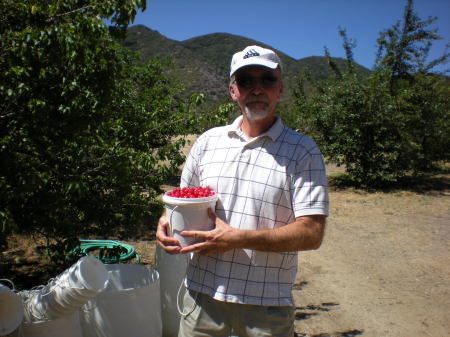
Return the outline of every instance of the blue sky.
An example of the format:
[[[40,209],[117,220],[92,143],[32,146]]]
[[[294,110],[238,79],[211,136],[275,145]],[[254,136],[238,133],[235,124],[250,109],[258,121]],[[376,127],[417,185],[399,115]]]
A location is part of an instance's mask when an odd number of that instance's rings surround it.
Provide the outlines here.
[[[211,33],[222,32],[247,37],[269,45],[296,59],[317,55],[324,56],[324,46],[328,47],[332,56],[344,58],[344,51],[342,47],[342,40],[338,34],[338,26],[346,29],[349,38],[356,40],[357,45],[354,51],[355,61],[368,68],[372,68],[375,58],[376,42],[379,32],[390,27],[401,19],[406,1],[402,0],[233,0],[224,1],[204,0],[147,0],[147,10],[138,14],[132,25],[141,24],[157,31],[168,38],[179,41]],[[439,33],[443,39],[434,43],[430,55],[433,59],[443,54],[446,44],[450,42],[450,0],[414,0],[414,9],[422,20],[432,16],[438,17],[437,22],[430,27],[439,29]],[[435,69],[440,71],[450,68],[450,63]]]

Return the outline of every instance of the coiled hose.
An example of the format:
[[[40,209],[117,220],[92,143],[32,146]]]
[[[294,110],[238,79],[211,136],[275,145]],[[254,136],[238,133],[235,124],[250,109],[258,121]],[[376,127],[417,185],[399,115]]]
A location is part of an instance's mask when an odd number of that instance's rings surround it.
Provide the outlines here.
[[[80,239],[80,245],[70,252],[79,256],[92,256],[97,258],[106,264],[118,263],[124,261],[130,260],[136,257],[136,263],[140,263],[140,257],[135,251],[134,247],[130,245],[122,243],[112,240],[100,240]],[[91,251],[99,250],[99,255],[95,255],[91,254]]]

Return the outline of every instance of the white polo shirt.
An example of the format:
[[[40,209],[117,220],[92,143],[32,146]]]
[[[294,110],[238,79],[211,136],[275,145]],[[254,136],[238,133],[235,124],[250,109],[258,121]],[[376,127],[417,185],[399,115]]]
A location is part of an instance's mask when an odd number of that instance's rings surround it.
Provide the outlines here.
[[[211,129],[200,136],[192,148],[184,167],[181,179],[181,187],[208,186],[218,194],[218,200],[215,211],[218,217],[235,228],[251,230],[276,228],[293,222],[299,216],[319,214],[328,215],[328,198],[325,168],[322,155],[316,145],[311,139],[284,126],[279,117],[267,132],[253,139],[247,139],[240,129],[242,115],[230,125]],[[187,273],[187,288],[207,294],[218,300],[239,303],[270,306],[293,305],[292,287],[297,271],[297,252],[284,252],[278,253],[258,251],[247,249],[234,249],[221,254],[202,256],[195,254],[189,265]]]

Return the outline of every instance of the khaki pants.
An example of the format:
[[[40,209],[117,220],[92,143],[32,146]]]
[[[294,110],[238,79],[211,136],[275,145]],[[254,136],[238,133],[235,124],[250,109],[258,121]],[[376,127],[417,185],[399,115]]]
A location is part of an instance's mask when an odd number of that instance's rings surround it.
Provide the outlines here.
[[[189,312],[186,316],[181,317],[180,326],[178,337],[228,337],[232,336],[245,337],[294,337],[294,307],[285,306],[281,307],[273,306],[269,307],[253,305],[248,305],[218,301],[205,294],[188,291],[184,297],[184,313]]]

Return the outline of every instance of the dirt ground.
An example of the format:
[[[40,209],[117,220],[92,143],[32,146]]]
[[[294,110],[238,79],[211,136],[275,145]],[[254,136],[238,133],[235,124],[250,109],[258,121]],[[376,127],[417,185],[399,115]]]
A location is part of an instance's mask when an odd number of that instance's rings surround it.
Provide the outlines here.
[[[353,336],[380,337],[450,337],[450,174],[435,177],[434,184],[421,189],[415,188],[372,193],[351,189],[330,190],[330,211],[325,238],[320,250],[300,253],[299,271],[294,289],[296,305],[296,332],[298,337],[349,337]],[[141,262],[153,265],[155,243],[150,236],[141,241],[130,241],[141,258]],[[26,254],[33,251],[31,246],[23,249],[16,248],[2,254],[16,254],[19,262],[26,262]],[[333,174],[338,170],[330,165],[328,173]],[[0,275],[0,278],[12,278],[12,275]]]
[[[305,252],[300,255],[297,282],[294,294],[297,306],[296,332],[301,336],[324,336],[411,337],[428,336],[439,337],[450,336],[450,249],[450,208],[449,189],[445,191],[424,193],[405,192],[387,193],[357,193],[353,191],[331,191],[330,196],[331,207],[325,240],[318,251]]]

